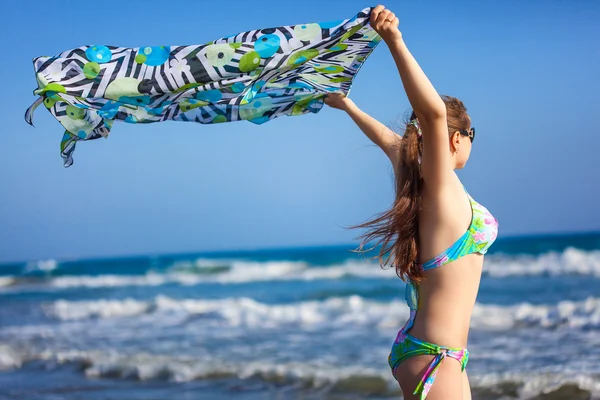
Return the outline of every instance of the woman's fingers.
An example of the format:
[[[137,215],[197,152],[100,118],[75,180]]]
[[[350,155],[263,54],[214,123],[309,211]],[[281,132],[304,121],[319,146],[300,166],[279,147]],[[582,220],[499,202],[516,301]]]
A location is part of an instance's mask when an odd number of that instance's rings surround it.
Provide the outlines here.
[[[371,25],[374,29],[378,30],[384,28],[388,23],[393,26],[398,26],[399,21],[395,14],[391,10],[387,9],[382,5],[379,5],[372,10],[370,19]]]
[[[370,24],[377,34],[379,34],[386,43],[391,40],[393,40],[397,37],[402,35],[399,30],[399,20],[394,13],[382,5],[379,5],[371,11]]]
[[[350,100],[347,98],[345,94],[341,93],[334,93],[326,95],[324,100],[325,104],[333,108],[344,110],[346,109]]]
[[[382,5],[378,5],[371,11],[370,20],[371,25],[375,25],[376,22],[380,13],[385,10],[385,7]]]
[[[391,13],[389,10],[385,9],[379,13],[375,22],[375,25],[378,27],[384,26],[383,25],[390,14]]]
[[[371,15],[372,18],[377,16],[380,12],[384,10],[386,8],[382,5],[378,5],[372,10]]]

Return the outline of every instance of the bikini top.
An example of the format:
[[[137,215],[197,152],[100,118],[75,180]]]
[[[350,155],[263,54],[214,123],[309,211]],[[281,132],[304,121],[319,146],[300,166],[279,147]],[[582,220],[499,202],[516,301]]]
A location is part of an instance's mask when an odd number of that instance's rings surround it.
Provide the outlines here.
[[[476,253],[485,254],[496,239],[498,231],[498,222],[486,208],[474,200],[465,189],[470,202],[472,213],[472,218],[470,226],[464,234],[450,247],[438,256],[422,264],[422,268],[425,270],[436,268],[449,263],[469,254]],[[404,329],[408,330],[413,324],[415,313],[418,308],[418,294],[415,282],[409,281],[406,286],[405,299],[411,311],[411,316]]]
[[[423,270],[426,270],[439,267],[449,263],[469,254],[476,253],[485,254],[497,237],[498,229],[498,222],[486,208],[474,200],[465,189],[471,205],[472,213],[472,218],[470,226],[467,230],[453,245],[436,257],[422,264]]]

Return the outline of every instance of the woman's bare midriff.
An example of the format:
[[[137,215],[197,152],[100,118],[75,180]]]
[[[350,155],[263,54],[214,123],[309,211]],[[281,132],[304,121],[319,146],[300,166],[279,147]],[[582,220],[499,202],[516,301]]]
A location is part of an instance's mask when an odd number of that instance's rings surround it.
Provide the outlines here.
[[[483,256],[477,253],[470,254],[443,266],[424,272],[424,278],[418,287],[419,304],[414,323],[408,333],[419,339],[442,346],[466,348],[467,344],[470,321],[478,291],[483,264]]]

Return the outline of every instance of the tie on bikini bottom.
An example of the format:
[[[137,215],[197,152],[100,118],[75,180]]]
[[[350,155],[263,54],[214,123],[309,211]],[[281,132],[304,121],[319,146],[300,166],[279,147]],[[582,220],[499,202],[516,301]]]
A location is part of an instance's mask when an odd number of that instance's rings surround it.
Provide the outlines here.
[[[433,384],[439,368],[443,360],[447,357],[453,358],[461,363],[461,371],[464,371],[468,361],[469,353],[467,349],[459,348],[451,348],[444,346],[440,346],[435,344],[420,340],[409,334],[404,333],[401,331],[399,335],[401,337],[401,341],[395,343],[395,346],[402,346],[401,348],[405,350],[396,361],[395,370],[398,364],[408,358],[418,355],[435,355],[413,393],[420,396],[420,400],[426,399],[427,395]]]

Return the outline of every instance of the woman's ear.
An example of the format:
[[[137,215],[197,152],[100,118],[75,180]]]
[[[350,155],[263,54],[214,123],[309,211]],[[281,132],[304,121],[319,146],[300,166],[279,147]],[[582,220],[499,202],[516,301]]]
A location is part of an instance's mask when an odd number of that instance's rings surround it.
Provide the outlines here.
[[[451,142],[451,150],[453,153],[456,152],[459,147],[460,141],[460,133],[457,131],[455,131],[451,136],[450,140]]]

